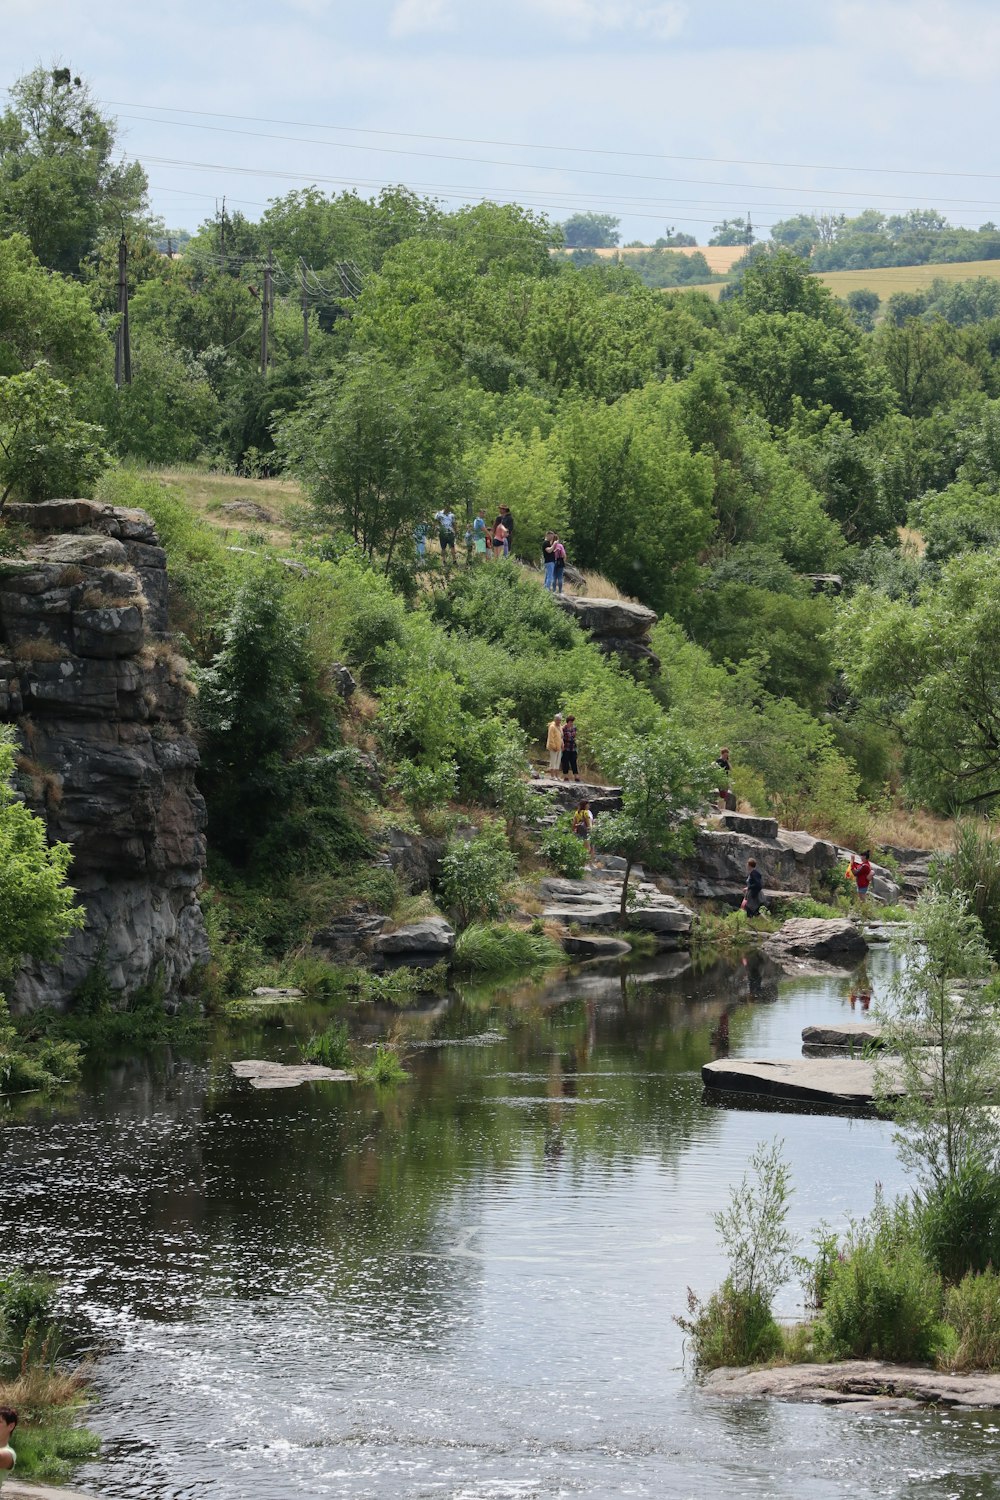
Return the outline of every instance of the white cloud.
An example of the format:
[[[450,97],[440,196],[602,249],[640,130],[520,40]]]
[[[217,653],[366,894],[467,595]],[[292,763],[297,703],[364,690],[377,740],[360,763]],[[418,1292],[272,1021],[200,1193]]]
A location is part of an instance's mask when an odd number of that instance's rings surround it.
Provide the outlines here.
[[[446,31],[453,28],[455,19],[452,0],[397,0],[389,19],[389,33],[392,38],[399,39],[422,33]]]
[[[845,0],[836,8],[835,21],[842,38],[860,40],[866,53],[880,56],[889,67],[905,64],[918,76],[941,79],[986,81],[994,77],[997,53],[1000,46],[1000,17],[990,3],[983,4],[981,0]]]
[[[566,26],[583,38],[600,31],[638,31],[663,39],[674,38],[684,29],[689,7],[678,0],[533,0],[532,9]]]

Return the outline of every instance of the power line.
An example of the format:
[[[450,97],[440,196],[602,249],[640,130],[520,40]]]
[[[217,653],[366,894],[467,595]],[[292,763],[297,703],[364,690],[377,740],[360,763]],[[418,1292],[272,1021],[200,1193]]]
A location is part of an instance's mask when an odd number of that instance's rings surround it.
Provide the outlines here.
[[[667,153],[641,152],[623,149],[464,137],[280,119],[157,104],[153,106],[132,101],[101,100],[103,104],[114,108],[139,109],[155,108],[165,113],[192,114],[210,118],[238,120],[296,128],[336,131],[456,144],[489,146],[501,148],[564,152],[577,154],[710,164],[767,167],[783,169],[971,179],[976,180],[1000,180],[1000,173],[860,165],[776,161],[764,159],[746,159]]]
[[[548,163],[533,163],[366,145],[352,142],[312,140],[307,138],[244,130],[236,127],[208,125],[197,122],[160,120],[154,116],[122,116],[148,123],[211,131],[285,143],[330,146],[338,149],[480,165],[525,168],[529,170],[648,182],[731,188],[735,190],[782,192],[808,196],[820,195],[842,199],[846,190],[796,186],[787,187],[777,184],[744,183],[685,177],[661,177],[646,173],[623,172],[597,168],[580,168]],[[850,196],[883,202],[889,199],[907,203],[912,201],[912,194],[874,193],[852,190]],[[937,199],[940,203],[996,207],[996,200],[977,200],[966,198]]]

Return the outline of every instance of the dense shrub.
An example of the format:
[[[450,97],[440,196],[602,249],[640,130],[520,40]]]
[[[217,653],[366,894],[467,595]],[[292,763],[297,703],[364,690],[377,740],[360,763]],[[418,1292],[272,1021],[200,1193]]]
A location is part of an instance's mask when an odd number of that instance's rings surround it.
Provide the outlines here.
[[[947,1323],[954,1336],[954,1341],[942,1360],[952,1370],[994,1370],[1000,1367],[1000,1274],[989,1269],[979,1274],[969,1274],[957,1285],[949,1288],[945,1296],[945,1315]]]
[[[585,842],[572,831],[572,814],[566,813],[559,817],[554,825],[544,831],[539,842],[540,851],[561,877],[568,879],[582,879],[588,857]]]
[[[966,896],[971,910],[982,924],[983,934],[995,959],[1000,957],[1000,843],[987,825],[971,819],[963,819],[956,824],[953,851],[938,862],[935,872],[936,882],[946,889],[959,891]]]
[[[741,1289],[734,1285],[732,1278],[727,1278],[720,1289],[701,1305],[689,1294],[690,1319],[681,1322],[691,1340],[695,1369],[702,1374],[721,1367],[739,1367],[764,1363],[778,1356],[783,1349],[782,1333],[772,1314],[769,1299],[760,1292]]]
[[[821,1322],[817,1331],[817,1345],[834,1358],[874,1358],[906,1362],[932,1361],[941,1343],[942,1285],[940,1277],[923,1256],[905,1216],[877,1209],[870,1226],[855,1233],[829,1276]]]
[[[350,1066],[351,1058],[350,1042],[347,1027],[343,1022],[336,1022],[327,1027],[322,1033],[314,1034],[303,1047],[302,1055],[304,1061],[318,1064],[333,1069],[344,1069]]]
[[[466,840],[453,838],[441,862],[441,896],[446,906],[452,911],[462,928],[477,920],[494,921],[504,913],[506,887],[516,872],[516,863],[510,851],[503,828],[498,824],[489,824],[475,837]]]
[[[977,1159],[973,1158],[961,1164],[955,1174],[914,1196],[914,1219],[920,1244],[927,1259],[948,1284],[958,1282],[968,1271],[981,1272],[991,1265],[1000,1267],[1000,1176]]]

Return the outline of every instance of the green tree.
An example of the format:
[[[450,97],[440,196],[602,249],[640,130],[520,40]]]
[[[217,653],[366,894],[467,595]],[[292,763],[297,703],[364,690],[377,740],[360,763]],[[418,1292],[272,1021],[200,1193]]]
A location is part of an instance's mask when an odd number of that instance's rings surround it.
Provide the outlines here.
[[[487,520],[492,521],[501,505],[507,505],[516,519],[515,548],[518,556],[535,561],[539,558],[545,531],[554,529],[568,542],[568,496],[561,458],[553,439],[543,439],[536,429],[527,440],[516,433],[506,432],[496,437],[474,469],[475,500],[487,510]]]
[[[711,538],[715,523],[712,508],[712,465],[706,454],[693,454],[683,429],[676,388],[668,385],[650,385],[606,407],[579,400],[565,405],[557,431],[570,498],[570,521],[575,542],[571,562],[603,572],[622,589],[661,611],[682,611],[695,579],[697,558]]]
[[[22,374],[0,377],[0,511],[12,493],[23,501],[35,502],[67,494],[74,495],[87,492],[110,461],[103,446],[104,430],[75,416],[71,390],[53,377],[44,363]]]
[[[651,738],[622,738],[609,744],[601,750],[601,765],[622,787],[622,810],[603,814],[596,821],[592,839],[597,847],[620,855],[625,861],[619,918],[623,927],[627,925],[629,879],[633,865],[642,862],[664,871],[693,851],[695,834],[692,811],[707,799],[718,776],[712,776],[709,755],[675,733],[665,721]]]
[[[118,454],[136,457],[154,465],[194,460],[216,436],[219,420],[219,404],[202,365],[190,354],[146,335],[133,348],[132,383],[117,389],[108,379],[98,411],[110,445]]]
[[[907,416],[922,417],[976,389],[979,383],[976,373],[963,358],[964,346],[962,333],[939,317],[929,321],[911,317],[901,327],[885,322],[875,334],[875,350],[897,395],[900,410]]]
[[[145,210],[147,183],[142,166],[116,159],[116,125],[99,110],[88,85],[64,68],[49,70],[39,67],[15,81],[9,92],[9,105],[0,119],[0,229],[5,234],[24,233],[41,262],[54,270],[75,273],[101,237],[119,222],[122,215],[132,218]]]
[[[58,377],[68,381],[95,374],[110,359],[109,344],[83,287],[64,276],[48,274],[35,257],[25,236],[16,234],[0,241],[0,375],[16,374],[45,359]]]
[[[729,376],[746,392],[773,426],[784,427],[791,421],[797,401],[810,410],[827,405],[850,420],[859,429],[869,426],[890,411],[892,396],[883,371],[869,360],[861,332],[846,319],[832,322],[805,311],[755,313],[746,318],[724,352]]]
[[[50,959],[65,938],[84,923],[83,909],[74,904],[75,893],[66,881],[72,857],[68,844],[47,844],[45,823],[30,811],[14,790],[16,747],[13,730],[8,726],[0,726],[0,995],[9,988],[25,958]],[[3,1059],[0,1055],[0,1082],[4,1075]]]
[[[905,600],[889,600],[863,587],[843,606],[837,628],[838,654],[853,692],[867,701],[867,707],[895,729],[904,745],[907,781],[912,794],[944,812],[978,806],[987,810],[1000,796],[1000,659],[995,648],[1000,630],[1000,553],[986,552],[961,555],[945,565],[938,581],[923,585],[915,606]]]
[[[618,245],[620,241],[619,219],[611,215],[592,212],[572,214],[562,225],[564,243],[569,248],[610,248]]]
[[[709,240],[709,246],[731,246],[752,244],[754,237],[745,218],[739,217],[732,220],[725,219],[713,228],[713,233]]]
[[[855,322],[865,332],[872,332],[881,306],[881,298],[877,292],[864,288],[856,288],[847,293],[845,301]]]
[[[291,471],[301,478],[309,490],[318,516],[335,527],[344,527],[367,555],[384,552],[387,571],[395,548],[414,526],[459,492],[458,441],[453,408],[432,366],[415,366],[402,373],[376,355],[354,356],[339,375],[321,383],[307,402],[280,424],[276,435],[278,447]]]
[[[994,1105],[996,1081],[1000,1073],[1000,1009],[982,983],[994,968],[980,925],[960,891],[947,892],[932,886],[919,899],[902,948],[904,963],[894,981],[890,1002],[879,1014],[889,1059],[875,1070],[880,1105],[897,1123],[896,1139],[904,1165],[914,1170],[925,1187],[939,1191],[975,1162],[994,1172],[1000,1169],[1000,1125]]]

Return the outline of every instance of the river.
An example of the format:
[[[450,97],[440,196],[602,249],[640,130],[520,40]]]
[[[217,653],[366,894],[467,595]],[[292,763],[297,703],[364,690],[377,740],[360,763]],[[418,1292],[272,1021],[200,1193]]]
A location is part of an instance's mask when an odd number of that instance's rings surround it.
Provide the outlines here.
[[[870,1208],[879,1182],[891,1194],[904,1186],[888,1126],[878,1120],[714,1109],[703,1102],[699,1066],[728,1046],[731,1055],[798,1055],[802,1025],[849,1016],[851,986],[881,990],[892,960],[873,949],[864,978],[768,979],[754,960],[697,974],[673,958],[628,969],[591,968],[543,986],[476,988],[393,1015],[368,1010],[357,1017],[363,1036],[389,1025],[410,1044],[411,1082],[386,1092],[329,1083],[265,1093],[233,1080],[227,1063],[235,1056],[293,1057],[316,1017],[298,1011],[221,1036],[207,1050],[127,1060],[92,1073],[72,1100],[15,1114],[3,1125],[5,1175],[0,1257],[60,1277],[64,1312],[90,1329],[97,1401],[87,1420],[103,1437],[102,1459],[81,1469],[77,1482],[103,1496],[155,1500],[317,1497],[527,1500],[531,1497],[912,1497],[964,1500],[998,1496],[998,1424],[988,1416],[712,1402],[692,1384],[674,1314],[684,1312],[687,1286],[707,1294],[725,1274],[712,1222],[759,1141],[781,1137],[794,1178],[791,1220],[806,1242],[821,1219],[839,1227]],[[793,1317],[800,1294],[789,1286],[778,1310]]]

